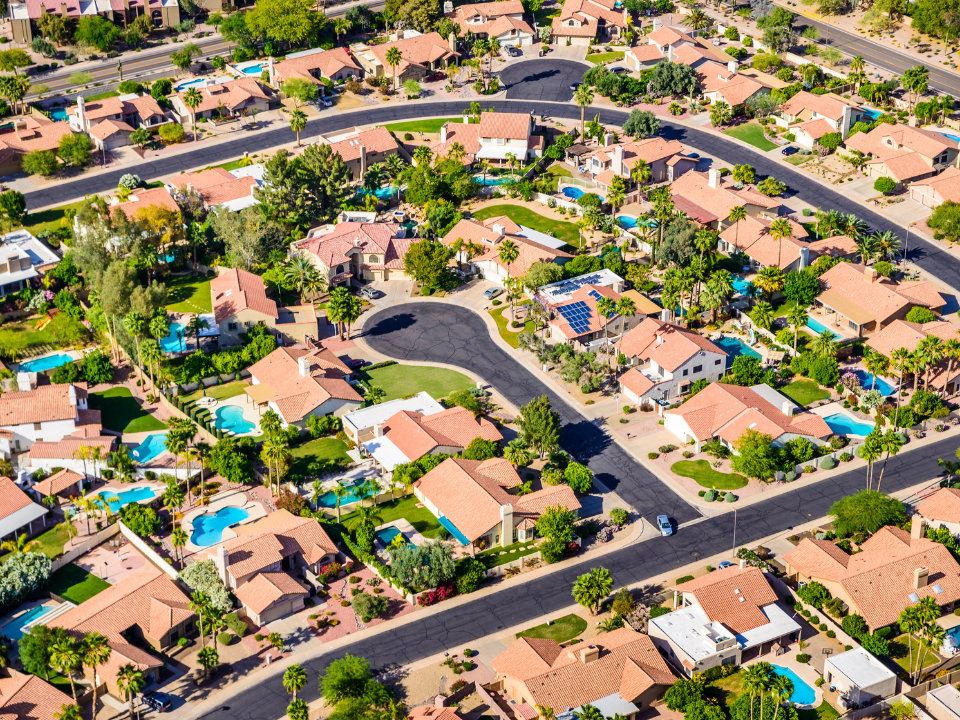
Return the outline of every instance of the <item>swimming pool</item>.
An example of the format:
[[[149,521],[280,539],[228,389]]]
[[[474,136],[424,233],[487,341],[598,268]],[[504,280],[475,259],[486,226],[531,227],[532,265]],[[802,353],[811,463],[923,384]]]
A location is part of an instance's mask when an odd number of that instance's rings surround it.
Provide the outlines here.
[[[28,360],[19,364],[18,371],[27,372],[38,372],[53,369],[61,366],[73,361],[72,356],[64,353],[58,353],[50,355],[32,360]]]
[[[882,393],[882,395],[887,396],[894,394],[896,391],[896,387],[892,385],[883,378],[877,376],[874,388]],[[864,370],[859,369],[853,371],[859,380],[864,390],[870,390],[874,377],[872,374]]]
[[[874,430],[874,425],[857,421],[856,419],[849,415],[844,413],[836,413],[823,418],[834,433],[842,435],[852,435],[864,437]]]
[[[180,323],[171,323],[168,335],[160,339],[159,343],[162,351],[168,353],[185,351],[189,349],[189,344],[186,338],[186,326]]]
[[[140,463],[146,463],[153,459],[166,450],[165,442],[166,438],[166,434],[154,434],[148,436],[136,447],[131,451],[130,455],[133,460]]]
[[[729,354],[727,368],[731,365],[736,356],[743,355],[754,357],[759,359],[762,358],[761,354],[737,338],[729,337],[725,337],[711,341]]]
[[[488,176],[484,177],[481,173],[481,175],[474,175],[474,180],[479,184],[485,186],[491,186],[500,185],[510,180],[516,178],[511,178],[499,176]]]
[[[789,699],[793,703],[800,705],[813,705],[816,701],[816,692],[811,686],[794,672],[788,668],[773,664],[772,669],[778,675],[788,678],[791,682],[793,686],[793,691]]]
[[[108,490],[103,491],[94,496],[93,500],[99,504],[105,500],[111,511],[115,513],[129,503],[155,499],[157,496],[156,492],[153,488],[144,486],[125,491],[118,494]]]
[[[250,432],[255,428],[254,424],[248,421],[243,418],[243,408],[233,405],[218,408],[215,413],[215,426],[220,430],[233,432],[235,434],[242,434]]]
[[[377,189],[373,194],[380,200],[388,199],[396,195],[397,189],[394,185]],[[370,195],[369,191],[365,189],[360,189],[362,190],[358,193],[358,197],[365,195]]]
[[[160,261],[168,264],[173,262],[175,260],[175,256],[172,252],[167,254],[158,254],[158,258]]]
[[[56,608],[42,605],[38,605],[13,620],[3,627],[3,634],[7,637],[16,641],[22,638],[24,633],[23,628],[31,622],[45,615]]]
[[[191,537],[191,542],[200,547],[206,547],[221,542],[223,530],[228,527],[235,525],[247,519],[249,515],[248,511],[239,507],[226,507],[214,514],[207,513],[199,516],[193,520],[193,533]]]
[[[731,284],[735,292],[742,295],[747,293],[748,288],[753,287],[753,283],[739,276],[733,276]]]
[[[174,90],[178,92],[186,88],[193,87],[201,86],[205,83],[205,79],[200,78],[194,80],[188,81],[178,84],[174,86]]]
[[[863,113],[873,121],[880,117],[883,113],[879,110],[863,108]]]
[[[940,131],[934,131],[948,138],[957,142],[960,142],[960,136]]]
[[[260,63],[242,69],[242,73],[246,75],[261,75],[263,70],[267,67],[267,63]]]
[[[408,542],[406,538],[398,528],[392,526],[375,531],[376,539],[380,541],[385,547],[389,547],[395,538],[399,536],[399,537],[403,538],[405,543]]]
[[[565,196],[575,201],[577,200],[585,194],[584,191],[578,188],[568,186],[563,188],[562,193]],[[604,197],[598,195],[602,204],[604,201]]]
[[[809,317],[806,326],[815,331],[818,335],[826,331],[830,333],[836,341],[843,339],[843,336],[830,329],[812,317]]]
[[[52,120],[59,122],[66,121],[68,117],[66,109],[62,108],[53,108],[49,111]]]

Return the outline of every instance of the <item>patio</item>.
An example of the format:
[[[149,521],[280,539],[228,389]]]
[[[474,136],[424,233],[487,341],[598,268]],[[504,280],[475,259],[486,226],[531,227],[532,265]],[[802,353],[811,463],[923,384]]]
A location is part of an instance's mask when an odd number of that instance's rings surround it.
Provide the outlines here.
[[[184,515],[179,525],[187,532],[188,540],[183,552],[191,554],[205,550],[209,545],[199,546],[192,541],[195,535],[194,523],[202,516],[213,516],[228,508],[239,508],[246,512],[247,516],[234,525],[243,525],[267,516],[267,510],[261,502],[250,497],[242,489],[219,494],[206,506],[198,507]],[[221,541],[233,539],[238,535],[231,529],[232,525],[221,529]]]

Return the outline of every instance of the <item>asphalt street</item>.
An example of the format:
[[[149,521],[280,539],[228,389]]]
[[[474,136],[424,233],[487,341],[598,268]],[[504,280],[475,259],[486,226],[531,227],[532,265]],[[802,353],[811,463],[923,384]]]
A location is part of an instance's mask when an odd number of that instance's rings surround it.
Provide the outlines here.
[[[394,678],[407,665],[445,651],[457,652],[486,636],[515,625],[536,624],[543,615],[568,607],[572,602],[571,587],[576,577],[599,563],[611,572],[618,586],[638,584],[734,547],[734,531],[738,548],[825,516],[832,503],[865,487],[865,468],[858,468],[800,489],[791,490],[743,508],[681,527],[673,536],[656,538],[615,550],[598,561],[572,562],[560,570],[523,583],[515,581],[505,583],[499,592],[413,621],[381,635],[360,639],[331,653],[297,658],[309,675],[307,687],[298,695],[310,703],[319,696],[317,680],[331,661],[348,653],[366,658],[377,671]],[[489,340],[485,324],[469,310],[447,304],[409,303],[378,311],[365,324],[365,339],[375,350],[406,360],[425,360],[455,364],[483,375],[511,398],[518,393],[541,394],[546,388]],[[197,717],[227,720],[273,720],[283,715],[289,702],[277,671],[261,670],[256,686],[228,695],[229,690],[221,691],[218,707]],[[952,456],[958,442],[953,438],[914,449],[909,445],[890,460],[883,477],[883,490],[892,493],[941,476],[937,458]],[[592,436],[583,442],[574,436],[580,427],[574,415],[565,413],[564,443],[573,441],[577,455],[588,455],[589,465],[602,474],[616,473],[618,492],[644,486],[657,493],[643,468],[623,453],[623,461],[611,459],[612,446]],[[306,636],[287,637],[287,646],[295,652]],[[664,486],[659,498],[674,496]],[[563,402],[553,404],[561,410]]]

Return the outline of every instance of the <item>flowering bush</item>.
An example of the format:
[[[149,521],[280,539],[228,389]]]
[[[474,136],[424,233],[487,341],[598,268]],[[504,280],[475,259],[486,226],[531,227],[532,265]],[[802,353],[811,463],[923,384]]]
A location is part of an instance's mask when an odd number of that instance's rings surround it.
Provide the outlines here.
[[[329,584],[338,577],[342,569],[340,564],[336,563],[331,563],[321,567],[318,573],[318,578],[325,584]]]
[[[452,585],[446,585],[426,592],[418,596],[417,604],[422,607],[427,607],[442,601],[452,596],[456,593],[456,588]]]
[[[49,558],[42,553],[26,552],[14,555],[6,562],[0,566],[0,606],[2,612],[6,612],[18,604],[28,595],[44,587],[50,577],[52,564]]]
[[[461,679],[453,683],[450,688],[450,691],[454,693],[466,687],[467,683],[466,681]]]
[[[860,405],[866,410],[872,409],[882,404],[883,400],[883,396],[879,390],[874,389],[866,392],[860,397]]]
[[[580,546],[575,542],[568,542],[565,549],[565,555],[568,557],[572,557],[577,555],[580,551]]]
[[[849,371],[841,375],[840,384],[850,390],[857,392],[861,390],[861,384],[859,378],[853,372]]]

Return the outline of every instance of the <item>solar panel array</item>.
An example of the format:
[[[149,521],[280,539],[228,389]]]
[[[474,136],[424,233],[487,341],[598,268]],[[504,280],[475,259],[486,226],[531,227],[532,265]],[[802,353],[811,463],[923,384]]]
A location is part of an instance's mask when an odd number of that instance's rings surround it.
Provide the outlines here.
[[[577,277],[549,287],[552,293],[571,294],[584,285],[591,284],[601,284],[603,276],[599,273]]]
[[[571,327],[575,333],[579,335],[589,331],[590,325],[591,312],[589,307],[585,302],[579,301],[568,305],[557,307],[558,311]]]
[[[603,297],[600,293],[595,290],[590,290],[588,294],[588,295],[598,301]]]

